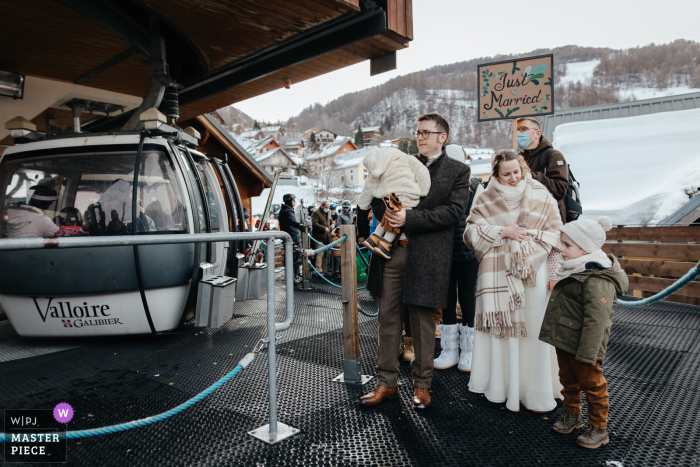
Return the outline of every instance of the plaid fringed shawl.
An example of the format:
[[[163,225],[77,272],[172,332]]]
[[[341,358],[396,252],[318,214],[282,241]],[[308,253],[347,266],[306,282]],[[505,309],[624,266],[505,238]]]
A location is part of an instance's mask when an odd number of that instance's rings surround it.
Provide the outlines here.
[[[500,237],[502,228],[513,224],[511,213],[504,199],[491,182],[487,188],[474,202],[463,238],[466,245],[473,249],[480,263],[477,284],[477,297],[475,326],[477,330],[489,333],[496,337],[527,337],[524,319],[524,285],[536,286],[536,270],[559,241],[559,230],[562,225],[557,203],[545,187],[527,174],[525,180],[526,184],[520,206],[520,212],[517,224],[526,223],[528,236],[520,245],[506,238],[501,246],[493,246]]]

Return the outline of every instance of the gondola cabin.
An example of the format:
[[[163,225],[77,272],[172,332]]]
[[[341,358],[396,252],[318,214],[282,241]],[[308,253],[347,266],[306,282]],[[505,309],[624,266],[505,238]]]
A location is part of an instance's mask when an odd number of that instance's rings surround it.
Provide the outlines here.
[[[108,134],[76,134],[7,147],[0,163],[0,231],[3,239],[38,236],[120,236],[230,232],[242,230],[241,199],[228,166],[195,150],[197,140],[179,129],[166,127],[150,134],[137,131]],[[15,330],[22,336],[86,336],[147,334],[171,330],[193,317],[196,303],[197,283],[203,273],[236,275],[236,244],[232,242],[211,243],[8,251],[0,255],[0,302]]]

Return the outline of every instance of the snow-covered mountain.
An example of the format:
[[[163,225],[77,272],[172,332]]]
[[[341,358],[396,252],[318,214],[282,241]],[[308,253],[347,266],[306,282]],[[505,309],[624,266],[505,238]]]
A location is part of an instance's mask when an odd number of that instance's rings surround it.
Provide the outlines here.
[[[358,124],[363,126],[382,125],[388,137],[410,136],[415,116],[430,111],[436,111],[444,115],[453,127],[450,141],[465,145],[504,147],[510,146],[511,123],[507,121],[477,123],[475,114],[477,81],[476,66],[480,63],[553,53],[555,68],[555,109],[563,109],[691,92],[700,88],[700,44],[692,41],[678,40],[669,44],[644,46],[626,50],[569,46],[552,49],[541,49],[520,55],[488,57],[437,67],[395,78],[379,86],[339,97],[325,105],[317,104],[306,109],[287,123],[301,127],[324,127],[341,134],[349,134]]]

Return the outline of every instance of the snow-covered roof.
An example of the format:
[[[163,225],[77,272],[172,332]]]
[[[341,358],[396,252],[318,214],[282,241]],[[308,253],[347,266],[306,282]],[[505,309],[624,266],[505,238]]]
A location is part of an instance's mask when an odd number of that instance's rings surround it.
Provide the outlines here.
[[[303,140],[300,138],[284,138],[277,142],[281,143],[286,146],[298,146],[303,144]]]
[[[276,148],[265,152],[260,154],[252,154],[256,161],[260,162],[265,160],[279,153],[285,155],[293,164],[298,165],[298,164],[284,149],[280,147],[281,148]]]
[[[348,168],[358,166],[362,161],[367,154],[371,151],[379,147],[375,145],[369,145],[353,151],[348,151],[335,157],[334,160],[336,168]]]
[[[266,132],[276,132],[280,130],[281,126],[282,125],[278,125],[276,126],[267,126],[262,128],[261,131]]]
[[[473,159],[486,159],[490,160],[491,157],[495,152],[493,148],[481,148],[475,147],[463,146],[463,149],[467,155]]]
[[[344,138],[344,139],[331,143],[327,146],[321,151],[309,157],[308,160],[316,160],[335,155],[345,144],[349,142],[352,144],[351,138]]]
[[[273,136],[269,136],[259,140],[247,140],[244,142],[241,141],[241,143],[246,149],[250,153],[256,155],[253,153],[259,153],[263,149],[269,144],[274,141],[277,142]]]
[[[255,129],[253,130],[247,130],[242,133],[237,137],[239,138],[243,138],[250,139],[255,137],[262,131],[260,130]]]
[[[372,127],[362,127],[362,129],[361,129],[363,133],[368,132],[378,132],[381,127],[379,126],[374,126]],[[355,130],[354,133],[355,135],[357,132],[357,130]]]
[[[608,215],[616,225],[654,225],[666,218],[688,201],[685,189],[700,183],[700,150],[697,144],[697,130],[700,126],[700,109],[690,109],[630,117],[560,124],[554,132],[554,147],[561,151],[580,185],[580,192],[584,218],[596,219],[600,215]]]

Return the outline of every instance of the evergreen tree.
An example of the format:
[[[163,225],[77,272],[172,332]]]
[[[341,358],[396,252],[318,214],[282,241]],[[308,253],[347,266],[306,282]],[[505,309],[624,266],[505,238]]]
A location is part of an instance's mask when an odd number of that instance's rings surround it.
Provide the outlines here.
[[[253,128],[255,129],[259,129],[257,130],[261,129],[261,127],[257,120],[255,120],[254,123]]]
[[[316,139],[315,134],[313,131],[310,136],[310,147],[313,152],[317,151],[317,150],[319,146]]]
[[[378,130],[378,134],[382,136],[386,135],[385,134],[385,129],[383,124],[381,124]]]
[[[398,144],[398,149],[403,152],[408,154],[409,146],[409,140],[405,138],[401,138]]]
[[[359,148],[364,146],[364,138],[361,125],[359,124],[358,124],[355,135],[354,142],[355,146]]]
[[[415,140],[411,140],[409,146],[408,144],[407,153],[410,154],[417,154],[420,152],[419,151],[416,140],[414,139]]]
[[[391,131],[392,125],[392,123],[388,116],[386,116],[383,125],[386,130],[387,131]]]

